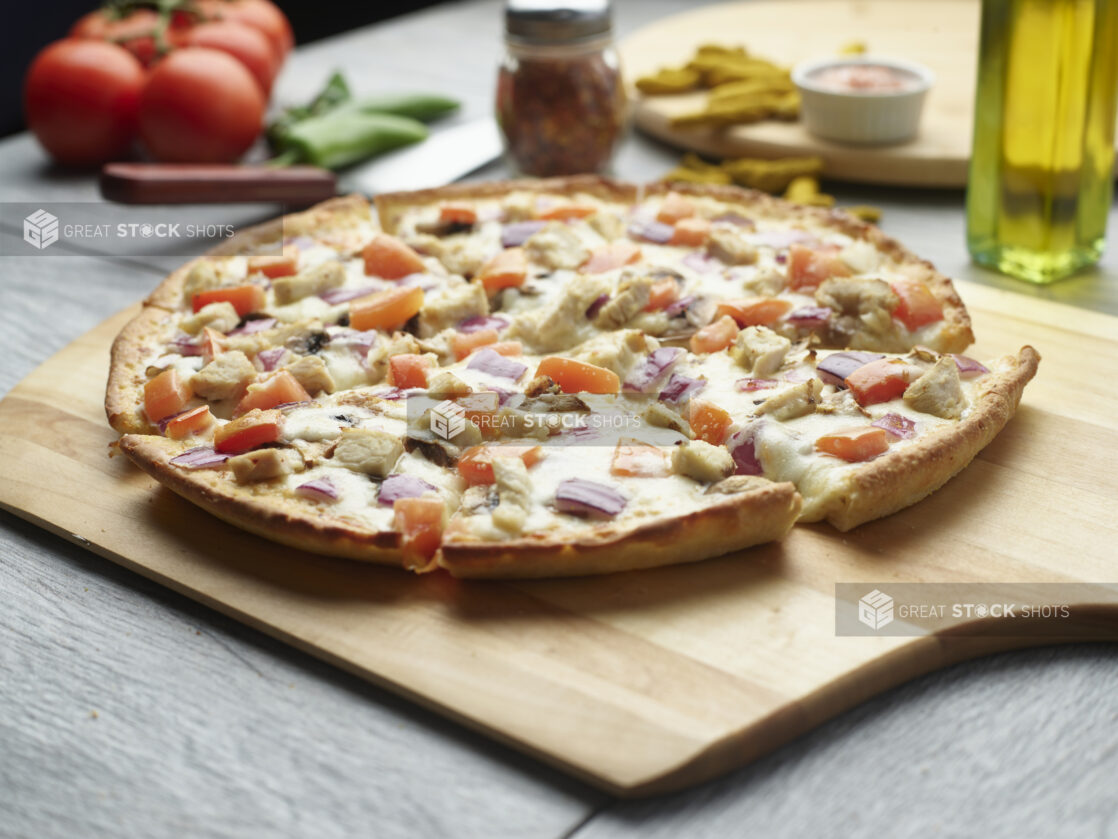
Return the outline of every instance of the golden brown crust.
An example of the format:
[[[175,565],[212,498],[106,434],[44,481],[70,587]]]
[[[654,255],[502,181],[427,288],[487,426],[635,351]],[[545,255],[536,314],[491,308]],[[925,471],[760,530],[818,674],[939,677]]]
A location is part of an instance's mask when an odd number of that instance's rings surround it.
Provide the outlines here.
[[[917,256],[873,225],[862,221],[842,211],[791,203],[759,191],[726,185],[711,185],[676,182],[668,183],[658,182],[645,187],[643,195],[648,196],[676,192],[682,194],[709,198],[739,205],[767,218],[827,227],[854,238],[866,241],[895,263],[906,268],[913,279],[923,281],[943,307],[944,322],[939,339],[933,348],[941,352],[963,352],[974,340],[969,315],[950,278],[938,272],[931,263]],[[884,352],[904,352],[909,346],[889,346],[859,347]]]
[[[479,200],[503,197],[515,192],[529,192],[566,195],[587,194],[605,201],[633,204],[639,196],[639,186],[595,175],[580,175],[537,180],[516,180],[492,182],[454,184],[442,187],[408,192],[384,193],[374,197],[382,228],[390,234],[396,234],[401,216],[416,207],[453,200]]]
[[[172,314],[164,309],[145,305],[134,318],[127,323],[113,342],[105,402],[105,410],[110,424],[117,432],[134,434],[151,433],[156,430],[139,408],[143,405],[143,388],[147,379],[145,361],[156,355],[164,343]]]
[[[228,471],[217,469],[185,470],[170,464],[169,460],[182,451],[182,445],[163,437],[128,434],[121,438],[120,449],[145,472],[181,496],[227,522],[268,539],[311,552],[403,567],[408,567],[400,548],[400,535],[393,531],[377,530],[323,513],[310,514],[305,505],[277,493],[275,485],[268,482],[244,486],[238,485]]]
[[[712,495],[709,507],[684,515],[670,515],[633,528],[589,530],[587,537],[557,539],[549,534],[505,542],[445,540],[437,564],[459,578],[534,578],[600,574],[697,561],[784,537],[796,519],[803,501],[791,483],[772,483],[756,490],[728,496]]]
[[[916,503],[940,487],[961,470],[998,434],[1014,414],[1025,386],[1035,375],[1040,357],[1034,348],[1025,345],[1017,355],[1003,357],[993,375],[986,378],[970,412],[964,419],[929,434],[914,445],[895,450],[850,472],[848,478],[823,500],[809,505],[819,512],[809,520],[825,519],[843,532],[865,522],[885,516]]]

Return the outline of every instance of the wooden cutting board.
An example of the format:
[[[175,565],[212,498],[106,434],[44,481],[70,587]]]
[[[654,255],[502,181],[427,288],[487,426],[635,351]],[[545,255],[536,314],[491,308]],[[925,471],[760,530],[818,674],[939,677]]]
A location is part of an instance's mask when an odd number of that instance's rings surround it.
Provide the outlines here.
[[[294,551],[235,530],[163,489],[110,448],[116,436],[107,426],[101,408],[110,341],[132,312],[122,312],[49,359],[0,402],[0,502],[6,509],[150,578],[621,796],[640,795],[691,785],[739,766],[867,697],[923,672],[990,651],[1052,640],[988,635],[1006,626],[990,618],[972,625],[978,636],[958,637],[950,624],[922,637],[849,637],[835,635],[836,582],[1118,581],[1118,391],[1113,386],[1118,355],[1118,319],[960,282],[982,341],[973,351],[980,359],[1033,343],[1045,357],[1014,421],[976,461],[942,490],[913,508],[843,535],[824,525],[797,528],[784,542],[693,565],[585,579],[520,583],[458,582],[438,573],[423,577]],[[1100,619],[1114,631],[1118,597],[1092,615],[1067,622],[1067,638],[1098,630]]]
[[[637,31],[621,44],[622,65],[630,82],[663,66],[684,64],[701,43],[741,45],[784,66],[837,54],[841,47],[854,40],[865,42],[871,54],[916,61],[932,69],[938,78],[925,103],[920,132],[915,140],[896,146],[866,147],[839,144],[814,137],[798,122],[765,122],[719,130],[704,128],[681,129],[670,126],[672,116],[701,109],[706,93],[645,97],[634,92],[634,120],[642,130],[672,145],[714,157],[818,155],[824,159],[826,177],[866,183],[952,188],[965,186],[972,131],[980,3],[974,0],[762,0],[714,5],[664,18]]]

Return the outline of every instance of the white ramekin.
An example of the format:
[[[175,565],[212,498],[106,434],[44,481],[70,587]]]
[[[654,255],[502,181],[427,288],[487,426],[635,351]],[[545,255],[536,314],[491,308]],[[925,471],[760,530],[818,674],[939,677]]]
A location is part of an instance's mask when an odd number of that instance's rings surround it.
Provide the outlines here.
[[[808,131],[822,138],[846,143],[877,144],[899,143],[914,138],[927,92],[935,80],[934,74],[922,65],[895,59],[870,56],[858,56],[846,58],[831,58],[801,63],[793,69],[792,79],[800,91],[802,99],[801,116]],[[888,67],[909,74],[917,80],[916,84],[906,90],[878,92],[837,91],[820,86],[812,77],[825,68],[850,65],[872,65]]]

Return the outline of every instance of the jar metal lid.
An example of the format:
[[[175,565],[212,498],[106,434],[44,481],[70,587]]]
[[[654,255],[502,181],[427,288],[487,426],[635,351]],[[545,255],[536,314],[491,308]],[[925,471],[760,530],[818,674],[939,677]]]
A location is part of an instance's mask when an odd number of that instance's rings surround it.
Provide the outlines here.
[[[532,44],[565,44],[598,38],[610,34],[612,23],[612,14],[610,0],[567,0],[558,3],[553,0],[507,0],[505,18],[506,34],[510,40]]]

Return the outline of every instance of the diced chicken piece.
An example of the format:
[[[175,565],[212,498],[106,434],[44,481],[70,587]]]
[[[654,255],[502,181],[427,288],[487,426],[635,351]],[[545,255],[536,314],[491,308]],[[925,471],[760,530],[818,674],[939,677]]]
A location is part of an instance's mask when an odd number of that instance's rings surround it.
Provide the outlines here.
[[[649,302],[653,280],[648,276],[629,276],[623,278],[619,284],[616,292],[602,305],[594,319],[594,325],[603,330],[613,330],[622,327],[640,313]]]
[[[535,416],[530,416],[523,411],[503,406],[498,412],[494,422],[494,426],[501,436],[508,438],[521,438],[528,437],[540,440],[546,439],[550,436],[551,432],[546,422]]]
[[[508,340],[521,340],[528,352],[546,353],[561,350],[576,342],[579,331],[590,326],[584,314],[598,298],[609,291],[609,282],[600,275],[576,275],[568,284],[564,293],[544,309],[529,313],[516,319],[506,332],[504,338]]]
[[[305,390],[312,396],[321,392],[332,393],[336,388],[335,382],[322,358],[315,355],[301,357],[286,365],[284,369],[288,370]]]
[[[843,343],[857,332],[867,332],[873,336],[885,336],[893,332],[892,313],[899,301],[889,284],[879,279],[857,279],[845,277],[832,277],[822,282],[815,293],[815,299],[820,305],[832,308],[839,315],[831,321],[831,334]]]
[[[758,415],[769,415],[780,422],[808,415],[815,412],[822,388],[822,383],[818,378],[813,378],[786,388],[765,400],[754,412]]]
[[[708,238],[707,249],[710,255],[722,261],[732,265],[751,264],[757,261],[758,253],[757,249],[748,239],[745,232],[736,227],[719,225],[712,228]]]
[[[502,205],[502,212],[504,220],[508,222],[524,221],[534,219],[536,212],[536,197],[533,193],[523,192],[514,192],[505,198]]]
[[[589,257],[590,251],[584,245],[576,233],[568,225],[552,221],[524,242],[524,250],[531,260],[552,270],[565,269],[575,269]]]
[[[493,523],[500,528],[512,534],[520,533],[528,517],[532,502],[532,486],[526,465],[520,457],[496,457],[491,460],[499,502],[492,512]]]
[[[960,418],[967,405],[956,363],[951,356],[945,355],[938,360],[935,365],[913,382],[904,392],[903,401],[912,409],[942,418],[955,420]]]
[[[295,450],[267,448],[249,452],[230,458],[227,463],[238,483],[252,483],[269,480],[303,470],[303,459]]]
[[[348,428],[343,430],[333,452],[333,458],[336,463],[349,469],[382,478],[388,475],[403,452],[403,443],[397,436],[381,430],[357,428]]]
[[[853,393],[848,388],[825,395],[816,403],[815,410],[819,413],[855,417],[868,417],[869,415],[858,403]]]
[[[211,262],[203,258],[193,264],[187,273],[183,288],[183,296],[187,304],[191,302],[195,294],[219,287],[220,282],[214,267]]]
[[[875,271],[881,263],[881,254],[871,243],[860,239],[852,242],[841,250],[839,256],[851,269],[855,274],[863,274]]]
[[[578,348],[570,357],[611,370],[623,379],[641,355],[649,351],[648,339],[638,330],[624,330],[601,335],[588,341]]]
[[[396,332],[389,340],[379,342],[367,351],[366,362],[369,372],[369,381],[374,383],[382,381],[387,374],[388,366],[388,360],[391,356],[403,354],[421,354],[421,348],[416,338],[408,333]]]
[[[239,350],[252,357],[264,350],[286,345],[288,341],[298,336],[307,335],[305,323],[289,323],[278,325],[270,329],[258,332],[227,336],[224,340],[224,344],[227,350]]]
[[[787,281],[785,276],[772,268],[758,269],[754,274],[743,281],[742,286],[744,290],[758,296],[765,297],[775,296],[785,288]]]
[[[734,470],[733,458],[726,448],[710,444],[701,440],[693,440],[673,448],[672,467],[675,473],[706,483],[712,483],[728,477]]]
[[[314,266],[300,273],[290,276],[278,277],[271,282],[277,304],[283,305],[297,301],[309,296],[342,286],[346,278],[345,270],[342,264],[336,261],[327,261]]]
[[[761,476],[733,475],[722,480],[707,489],[707,494],[735,494],[747,492],[763,488],[772,483],[770,480]]]
[[[750,326],[741,330],[729,350],[729,355],[740,365],[751,372],[754,377],[762,378],[769,377],[781,367],[792,345],[790,340],[763,326]]]
[[[191,377],[191,385],[195,394],[211,401],[219,401],[238,397],[256,376],[257,372],[253,364],[243,352],[237,351],[223,352]]]
[[[688,421],[663,403],[657,401],[649,404],[641,414],[642,420],[654,427],[664,428],[678,432],[690,439],[694,436]]]
[[[454,283],[425,295],[423,307],[419,311],[418,330],[420,337],[427,338],[433,336],[445,329],[455,327],[462,321],[470,317],[489,314],[489,306],[485,289],[480,283]]]
[[[442,371],[428,380],[428,389],[431,393],[438,394],[440,398],[469,394],[473,392],[471,386],[449,371]]]
[[[586,219],[586,223],[606,241],[612,241],[621,237],[626,231],[626,222],[619,214],[612,212],[600,211]]]
[[[180,329],[189,334],[197,334],[206,326],[223,333],[234,329],[241,320],[232,303],[222,301],[208,304],[191,316],[183,319],[180,323]]]

